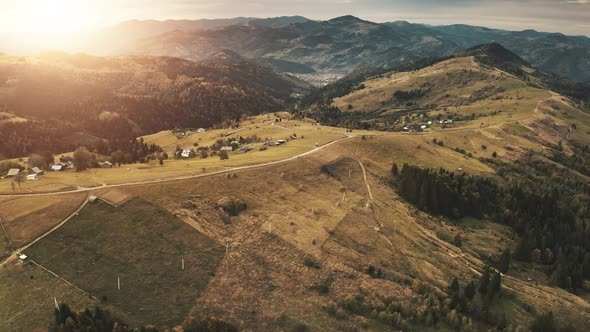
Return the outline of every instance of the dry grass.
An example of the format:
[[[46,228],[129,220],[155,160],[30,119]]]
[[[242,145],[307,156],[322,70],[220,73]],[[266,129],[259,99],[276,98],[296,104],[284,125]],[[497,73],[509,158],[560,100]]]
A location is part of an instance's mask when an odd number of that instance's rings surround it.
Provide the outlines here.
[[[151,220],[153,207],[142,206],[127,210],[136,201],[145,200],[170,212],[185,222],[183,231],[174,233],[172,242],[202,233],[210,243],[228,244],[229,253],[220,262],[210,280],[199,279],[198,293],[189,298],[180,295],[182,311],[160,293],[154,295],[145,286],[127,295],[131,298],[156,296],[179,321],[188,311],[217,314],[244,329],[265,330],[280,328],[287,330],[301,322],[314,329],[344,330],[363,326],[356,319],[337,320],[322,309],[328,304],[337,302],[349,295],[364,294],[369,300],[392,295],[401,302],[410,301],[415,295],[408,285],[417,278],[443,290],[454,276],[464,282],[478,277],[488,258],[513,245],[512,234],[508,227],[479,220],[464,220],[458,223],[429,216],[404,202],[387,183],[392,163],[406,163],[432,168],[461,169],[470,174],[493,176],[495,171],[478,158],[490,158],[494,151],[504,161],[516,160],[526,150],[542,151],[546,145],[565,138],[564,129],[575,121],[579,129],[570,135],[572,139],[583,141],[588,137],[581,132],[590,127],[589,115],[573,110],[567,102],[544,91],[524,88],[515,78],[492,71],[486,78],[504,87],[503,100],[486,100],[434,112],[456,112],[463,115],[478,114],[483,116],[449,129],[435,128],[424,134],[379,133],[364,131],[354,132],[373,136],[344,141],[300,159],[262,168],[232,172],[230,167],[283,159],[343,136],[343,129],[311,125],[305,121],[284,120],[273,126],[275,115],[255,117],[242,123],[240,131],[229,137],[256,135],[275,139],[284,138],[293,133],[306,138],[290,141],[284,146],[242,154],[231,153],[228,162],[215,158],[167,161],[164,167],[154,164],[47,175],[47,180],[72,186],[158,179],[227,169],[227,174],[147,185],[140,185],[99,193],[115,200],[130,196],[140,197],[118,208],[106,207],[108,215],[96,208],[41,242],[31,253],[97,294],[104,293],[117,304],[142,316],[142,322],[162,314],[161,308],[150,307],[145,312],[110,290],[112,280],[104,278],[126,269],[132,271],[125,277],[144,280],[136,265],[136,256],[141,256],[142,268],[152,268],[153,258],[164,261],[161,250],[166,244],[152,244],[155,235],[169,236],[165,228],[154,230],[128,221]],[[503,279],[504,290],[511,295],[494,305],[493,312],[505,312],[510,322],[526,325],[533,317],[527,306],[554,312],[560,320],[575,322],[581,330],[589,330],[590,303],[562,290],[522,280],[527,271],[506,275]],[[368,82],[368,88],[335,103],[356,102],[355,111],[370,110],[382,95],[397,89],[417,88],[420,83],[445,76],[447,71],[457,71],[466,66],[473,71],[482,70],[467,59],[434,66],[426,72],[414,72]],[[145,137],[148,143],[155,142],[171,152],[176,146],[211,145],[225,130],[214,130],[179,139],[169,131]],[[225,196],[247,203],[247,209],[232,218],[215,204]],[[1,207],[17,202],[23,207],[6,210],[17,218],[23,211],[43,211],[52,205],[0,200]],[[477,83],[450,91],[452,95],[466,98],[481,86]],[[369,278],[364,271],[369,264],[383,269],[384,279]],[[458,231],[464,236],[462,249],[448,242]],[[157,270],[149,285],[163,283],[164,275]],[[321,282],[329,286],[329,292],[321,295],[314,289]],[[101,264],[88,273],[90,263],[105,258],[110,264]],[[362,162],[369,174],[365,184],[358,161]],[[440,95],[433,102],[443,104],[451,101]],[[304,265],[306,259],[316,261],[318,268]],[[90,241],[97,234],[104,237],[102,243]],[[492,116],[486,114],[497,109],[502,111]],[[6,303],[16,300],[12,292]],[[443,146],[433,143],[433,139],[444,142]],[[369,199],[367,185],[375,198]],[[12,322],[26,319],[18,315]],[[16,317],[12,311],[4,317]]]
[[[95,303],[84,294],[66,284],[48,273],[33,265],[15,262],[0,268],[0,280],[3,284],[0,288],[0,331],[26,332],[41,328],[45,330],[54,319],[54,296],[59,302],[64,301],[76,308],[92,307]]]
[[[152,324],[174,326],[185,318],[194,301],[205,288],[221,259],[223,251],[221,246],[193,229],[167,212],[140,199],[135,199],[118,208],[114,208],[102,202],[87,205],[78,215],[60,228],[29,248],[26,253],[30,258],[95,296],[129,312],[142,324]],[[121,280],[121,291],[117,290],[117,277]],[[181,270],[181,259],[185,259],[185,270]]]
[[[72,194],[43,197],[17,198],[0,204],[0,216],[4,222],[4,225],[9,236],[15,247],[22,247],[47,231],[59,223],[79,207],[86,197],[85,193]]]
[[[274,120],[258,127],[254,125],[226,138],[237,138],[241,135],[247,137],[255,134],[262,138],[268,138],[273,140],[288,139],[290,135],[297,134],[298,139],[290,140],[284,145],[269,148],[263,152],[257,149],[262,143],[254,144],[257,148],[247,153],[230,152],[228,160],[221,160],[216,155],[205,159],[195,158],[183,160],[167,160],[162,168],[156,160],[146,164],[133,164],[107,169],[92,169],[82,172],[75,172],[71,170],[63,172],[49,172],[38,181],[23,182],[21,186],[16,186],[16,192],[22,193],[33,192],[60,191],[79,187],[89,187],[100,186],[104,184],[116,184],[178,177],[202,174],[236,167],[280,160],[312,150],[318,145],[322,145],[338,139],[344,137],[345,129],[312,125],[307,121],[286,120],[271,126]],[[171,157],[176,145],[186,148],[193,148],[193,142],[198,142],[203,146],[207,146],[215,142],[226,129],[206,132],[201,134],[195,134],[185,139],[179,140],[169,131],[163,132],[145,137],[146,142],[159,144],[165,148]],[[0,180],[0,193],[12,193],[11,180]],[[202,141],[197,140],[199,135],[203,136]],[[265,120],[263,116],[255,119]],[[282,129],[279,125],[290,129]]]

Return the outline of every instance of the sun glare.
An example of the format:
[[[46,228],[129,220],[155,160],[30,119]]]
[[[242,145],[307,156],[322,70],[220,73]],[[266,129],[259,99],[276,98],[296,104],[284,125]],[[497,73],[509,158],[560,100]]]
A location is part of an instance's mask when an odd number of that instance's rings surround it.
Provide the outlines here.
[[[88,24],[91,17],[89,17],[89,9],[86,1],[76,0],[21,0],[20,9],[22,30],[33,38],[43,39],[45,41],[64,41],[78,34],[88,28]]]

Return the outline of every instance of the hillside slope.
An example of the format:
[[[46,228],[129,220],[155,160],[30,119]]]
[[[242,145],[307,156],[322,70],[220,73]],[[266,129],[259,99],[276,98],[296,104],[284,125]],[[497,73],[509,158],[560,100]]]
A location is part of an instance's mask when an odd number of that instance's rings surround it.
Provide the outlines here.
[[[290,99],[309,90],[309,85],[290,76],[279,74],[268,68],[259,66],[234,54],[230,57],[220,55],[201,63],[173,58],[138,56],[130,57],[96,57],[81,55],[47,54],[37,58],[21,58],[3,57],[0,62],[0,103],[2,112],[32,120],[24,123],[3,123],[4,129],[0,131],[0,156],[7,157],[22,156],[30,152],[50,150],[56,153],[70,150],[77,144],[64,138],[77,132],[103,138],[114,138],[131,137],[178,127],[206,127],[238,119],[243,116],[278,110],[286,105]]]
[[[585,82],[590,81],[590,38],[583,36],[568,36],[558,33],[545,33],[532,30],[517,31],[510,31],[463,25],[451,25],[447,26],[433,27],[437,36],[453,42],[464,48],[469,48],[476,45],[494,42],[499,43],[543,71],[554,73],[580,81]]]
[[[560,79],[531,68],[529,64],[498,44],[487,44],[460,53],[450,58],[419,66],[413,71],[385,73],[362,81],[362,75],[347,89],[333,89],[328,85],[315,105],[311,109],[311,114],[325,123],[340,124],[355,128],[373,128],[406,132],[430,130],[437,127],[448,128],[466,127],[483,128],[507,122],[516,122],[540,116],[542,107],[556,102],[576,111],[567,116],[556,116],[558,123],[572,125],[575,120],[588,114],[582,111],[588,107],[587,99],[576,99],[586,94],[560,88]],[[579,85],[582,91],[589,91],[587,86]]]

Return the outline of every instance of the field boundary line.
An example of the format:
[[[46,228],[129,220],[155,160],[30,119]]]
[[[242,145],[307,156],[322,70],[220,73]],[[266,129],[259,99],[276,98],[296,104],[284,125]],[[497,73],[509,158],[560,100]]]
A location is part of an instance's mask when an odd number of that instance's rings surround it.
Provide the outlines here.
[[[89,196],[87,193],[87,197],[84,200],[74,211],[64,218],[60,223],[56,225],[46,232],[40,235],[27,244],[22,247],[15,249],[13,247],[13,254],[0,263],[0,267],[6,264],[17,257],[15,254],[21,253],[36,243],[50,234],[64,225],[68,221],[78,214],[86,205],[88,202]],[[5,235],[8,236],[8,234]]]
[[[4,226],[4,223],[1,217],[0,219],[0,225],[2,229],[4,234],[8,241],[11,248],[13,254],[16,253],[15,247],[14,246]]]
[[[101,300],[96,297],[89,292],[75,285],[71,282],[56,273],[52,271],[40,264],[31,259],[28,259],[31,263],[64,282],[68,285],[77,290],[83,293],[92,299],[100,303],[101,303]],[[128,315],[130,315],[139,318],[139,317],[128,311],[112,304],[109,303],[104,305],[112,307]]]

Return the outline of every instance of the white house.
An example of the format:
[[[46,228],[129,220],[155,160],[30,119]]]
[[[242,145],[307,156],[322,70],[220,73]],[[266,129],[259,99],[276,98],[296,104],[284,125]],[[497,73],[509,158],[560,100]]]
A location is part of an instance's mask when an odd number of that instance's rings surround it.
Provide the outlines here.
[[[64,171],[66,167],[64,164],[55,164],[51,166],[51,171],[59,172],[60,171]]]
[[[113,166],[113,164],[112,163],[108,161],[103,161],[105,162],[99,163],[99,166],[102,168],[112,168]]]
[[[194,156],[194,151],[190,149],[183,149],[181,153],[181,157],[186,158],[190,158]]]
[[[26,177],[28,181],[35,181],[39,180],[39,178],[38,174],[28,174],[30,175],[26,175],[28,176]]]
[[[14,169],[9,169],[8,173],[7,173],[6,177],[13,177],[18,176],[19,172],[20,174],[20,169],[16,168],[12,168]]]
[[[229,152],[233,151],[233,147],[231,146],[225,146],[221,147],[220,151],[229,151]]]

